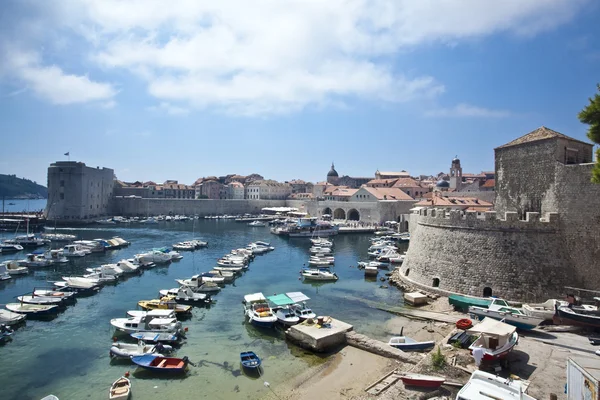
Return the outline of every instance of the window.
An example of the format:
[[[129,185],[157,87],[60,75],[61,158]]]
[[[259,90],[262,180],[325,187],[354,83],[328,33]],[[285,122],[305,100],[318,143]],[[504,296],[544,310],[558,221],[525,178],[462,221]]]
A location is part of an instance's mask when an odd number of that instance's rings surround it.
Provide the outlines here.
[[[64,200],[65,196],[64,198],[64,193],[60,193],[60,199],[63,200]]]
[[[438,278],[433,278],[433,281],[432,286],[435,287],[439,287],[440,283],[440,279]]]

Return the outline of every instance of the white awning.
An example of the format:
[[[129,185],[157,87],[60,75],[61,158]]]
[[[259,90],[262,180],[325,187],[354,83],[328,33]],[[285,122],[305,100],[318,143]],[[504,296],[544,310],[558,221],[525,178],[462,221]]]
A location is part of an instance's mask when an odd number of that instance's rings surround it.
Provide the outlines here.
[[[245,302],[250,303],[260,301],[266,301],[266,299],[262,293],[256,293],[252,294],[249,294],[244,296],[244,298]]]
[[[290,298],[290,299],[296,303],[309,300],[310,298],[305,295],[301,292],[289,292],[285,294]]]
[[[467,331],[468,334],[475,335],[484,334],[492,336],[508,336],[516,331],[516,327],[507,324],[488,317],[485,317],[483,321],[469,329]]]

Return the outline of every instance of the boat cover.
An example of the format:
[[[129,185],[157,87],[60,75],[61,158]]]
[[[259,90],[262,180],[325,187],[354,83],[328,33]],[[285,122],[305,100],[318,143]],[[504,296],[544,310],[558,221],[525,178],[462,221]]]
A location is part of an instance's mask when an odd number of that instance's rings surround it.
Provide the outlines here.
[[[483,321],[478,324],[467,330],[467,333],[474,335],[484,334],[492,336],[496,336],[501,337],[508,336],[516,331],[516,327],[488,317],[485,317]]]
[[[264,301],[266,300],[263,294],[261,293],[256,293],[252,294],[249,294],[244,296],[244,300],[248,303],[260,301]]]
[[[294,303],[297,303],[305,301],[310,300],[310,298],[302,293],[303,292],[289,292],[285,294],[290,298],[290,299],[294,301]]]
[[[282,294],[278,294],[280,295],[268,296],[267,298],[268,300],[277,306],[281,306],[293,304],[296,302],[287,296],[288,295]]]

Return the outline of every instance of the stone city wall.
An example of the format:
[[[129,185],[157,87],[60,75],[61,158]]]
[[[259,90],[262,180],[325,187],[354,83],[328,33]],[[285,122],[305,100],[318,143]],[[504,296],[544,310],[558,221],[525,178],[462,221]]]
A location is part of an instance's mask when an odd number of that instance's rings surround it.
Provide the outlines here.
[[[286,207],[286,200],[222,200],[200,199],[159,199],[125,198],[115,198],[113,202],[113,214],[124,216],[147,216],[172,214],[177,215],[197,215],[201,216],[212,215],[221,215],[225,214],[236,215],[247,213],[258,214],[265,207]]]
[[[569,261],[559,232],[560,216],[551,213],[542,218],[536,213],[529,213],[526,221],[518,220],[516,212],[506,213],[501,220],[494,211],[485,213],[485,218],[477,219],[476,213],[427,209],[422,209],[419,214],[412,214],[410,222],[411,240],[407,256],[400,270],[401,274],[418,283],[450,291],[476,296],[484,296],[484,289],[491,290],[493,295],[521,301],[541,301],[561,294],[565,285],[575,283],[569,275],[567,267]]]

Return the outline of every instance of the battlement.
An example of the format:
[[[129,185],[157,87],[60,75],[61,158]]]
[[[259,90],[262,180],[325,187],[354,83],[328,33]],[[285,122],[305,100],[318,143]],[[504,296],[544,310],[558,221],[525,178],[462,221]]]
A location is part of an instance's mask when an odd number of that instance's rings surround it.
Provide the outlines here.
[[[479,213],[475,211],[450,210],[439,208],[423,208],[411,215],[415,222],[422,225],[437,226],[449,228],[466,229],[495,230],[507,230],[511,231],[522,230],[553,231],[558,228],[559,220],[559,213],[548,213],[541,217],[539,213],[533,212],[527,212],[525,220],[519,220],[517,212],[505,212],[502,218],[494,211]]]

